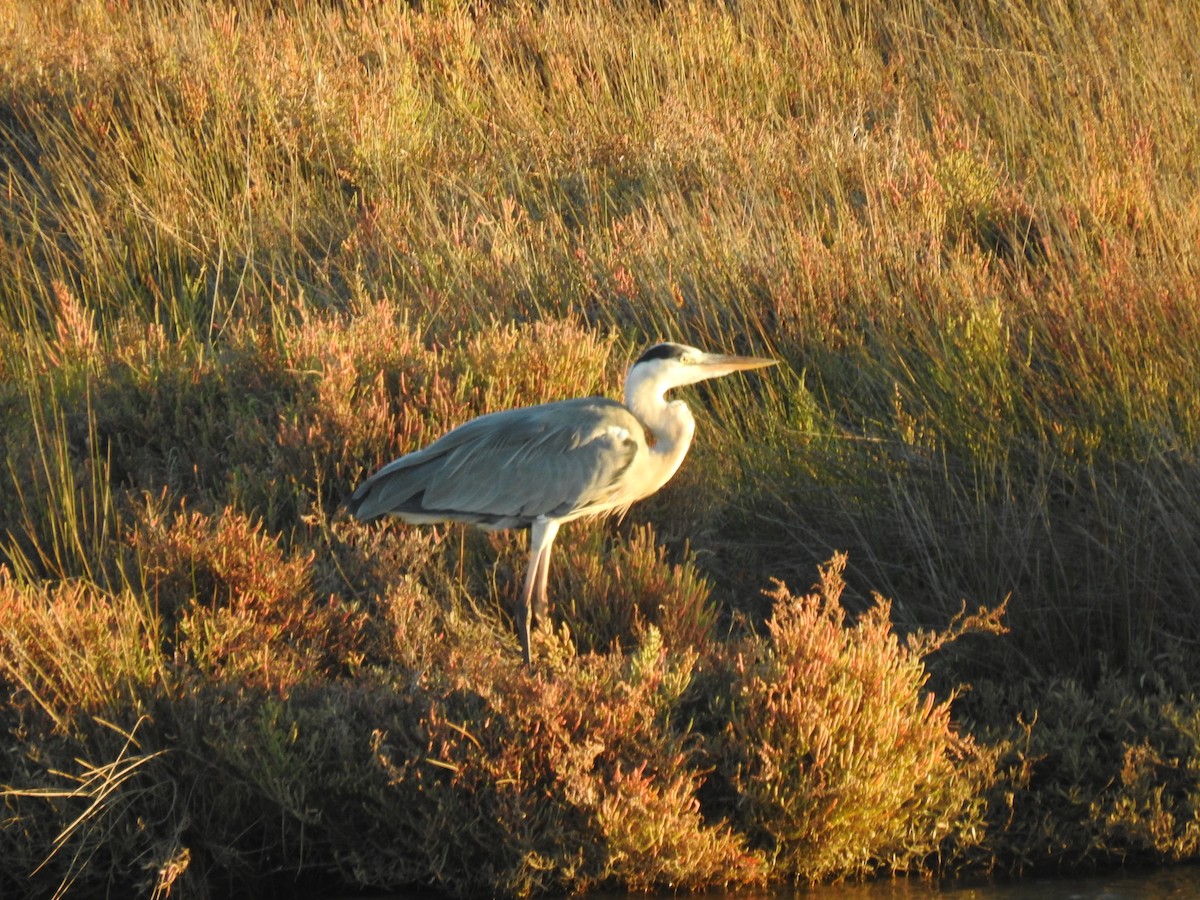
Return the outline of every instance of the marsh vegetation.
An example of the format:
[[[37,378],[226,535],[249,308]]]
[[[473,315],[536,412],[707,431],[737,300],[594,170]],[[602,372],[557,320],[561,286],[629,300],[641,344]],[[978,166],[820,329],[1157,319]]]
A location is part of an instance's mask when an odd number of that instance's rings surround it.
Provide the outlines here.
[[[893,7],[824,2],[230,3],[17,2],[0,10],[0,723],[4,895],[137,889],[158,897],[423,884],[458,896],[821,880],[883,872],[1006,872],[1193,858],[1200,847],[1200,516],[1200,131],[1200,6],[915,0]],[[617,394],[624,366],[642,344],[662,338],[782,359],[771,375],[692,391],[703,434],[672,484],[617,523],[576,524],[561,535],[551,584],[558,624],[523,667],[507,606],[523,570],[521,537],[355,524],[334,516],[338,500],[375,467],[482,411],[588,393]]]

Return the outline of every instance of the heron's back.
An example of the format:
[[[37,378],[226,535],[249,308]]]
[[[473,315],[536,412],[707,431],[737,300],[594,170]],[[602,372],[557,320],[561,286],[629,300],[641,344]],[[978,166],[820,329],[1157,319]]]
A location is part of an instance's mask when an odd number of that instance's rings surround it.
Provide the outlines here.
[[[643,424],[620,403],[595,396],[488,414],[463,424],[421,450],[406,455],[385,466],[359,486],[345,504],[351,513],[363,521],[393,514],[413,524],[459,521],[494,529],[527,526],[540,516],[560,520],[601,513],[629,505],[621,481],[640,454],[648,453]]]

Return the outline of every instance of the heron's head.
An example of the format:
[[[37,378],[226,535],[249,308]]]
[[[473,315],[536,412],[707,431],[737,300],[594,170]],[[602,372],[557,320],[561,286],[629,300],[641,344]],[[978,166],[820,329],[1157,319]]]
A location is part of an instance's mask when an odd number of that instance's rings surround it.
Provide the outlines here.
[[[669,389],[744,370],[759,368],[776,364],[776,360],[766,358],[709,353],[687,345],[666,342],[654,345],[643,352],[630,368],[626,382],[628,393],[630,385],[653,385],[660,395]]]

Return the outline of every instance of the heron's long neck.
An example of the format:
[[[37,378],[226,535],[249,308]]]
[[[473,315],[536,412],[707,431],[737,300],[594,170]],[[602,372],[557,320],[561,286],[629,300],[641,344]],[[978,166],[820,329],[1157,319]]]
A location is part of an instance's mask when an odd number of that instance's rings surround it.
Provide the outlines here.
[[[662,470],[660,486],[674,474],[684,459],[692,441],[695,428],[695,420],[683,401],[668,402],[665,397],[666,390],[671,387],[649,379],[628,378],[625,387],[625,403],[630,410],[650,431],[653,440],[651,454]]]

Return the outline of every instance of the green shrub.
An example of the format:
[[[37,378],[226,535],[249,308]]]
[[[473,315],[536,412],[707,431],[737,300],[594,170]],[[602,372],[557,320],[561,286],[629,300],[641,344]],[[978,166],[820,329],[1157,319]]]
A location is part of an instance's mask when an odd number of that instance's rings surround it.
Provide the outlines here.
[[[988,784],[992,760],[988,751],[952,724],[949,701],[939,701],[925,688],[927,676],[919,645],[904,645],[892,631],[889,603],[881,598],[849,626],[841,602],[845,556],[837,556],[823,570],[815,593],[796,598],[779,582],[772,593],[774,612],[767,626],[769,640],[754,640],[726,650],[729,682],[717,696],[729,724],[709,738],[718,769],[729,784],[732,821],[769,855],[774,875],[811,881],[885,870],[918,870],[947,843],[968,847],[983,838],[980,791]],[[973,625],[994,630],[996,622],[983,615]]]
[[[1105,670],[1091,687],[1072,679],[1057,679],[1038,685],[983,680],[964,699],[961,711],[980,738],[998,749],[996,777],[988,792],[987,840],[965,857],[963,864],[1009,872],[1131,864],[1158,864],[1194,858],[1197,851],[1195,806],[1200,784],[1196,773],[1200,750],[1196,696],[1182,660],[1165,660],[1159,676],[1134,679],[1129,675]],[[1018,721],[1007,724],[998,710],[1018,709]]]

